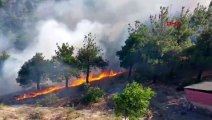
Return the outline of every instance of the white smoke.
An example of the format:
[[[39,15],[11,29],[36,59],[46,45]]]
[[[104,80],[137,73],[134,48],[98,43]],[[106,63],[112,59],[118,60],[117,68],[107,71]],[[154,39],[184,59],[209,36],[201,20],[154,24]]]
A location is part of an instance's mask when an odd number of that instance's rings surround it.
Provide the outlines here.
[[[66,25],[55,20],[51,19],[48,20],[40,22],[38,27],[39,33],[38,37],[36,39],[36,46],[32,46],[28,49],[35,51],[33,52],[41,52],[48,58],[49,58],[53,55],[54,55],[55,50],[57,49],[56,44],[57,43],[61,44],[62,43],[70,43],[68,44],[73,45],[77,48],[81,47],[83,40],[83,36],[89,33],[90,32],[94,32],[100,35],[101,35],[103,31],[103,25],[100,24],[96,22],[93,22],[93,23],[88,20],[83,20],[78,22],[75,29],[73,30],[68,29]]]
[[[47,0],[40,3],[34,12],[34,15],[37,20],[34,22],[26,21],[25,27],[28,32],[30,36],[31,42],[25,49],[21,51],[17,51],[13,46],[13,42],[9,41],[4,35],[4,37],[0,35],[0,51],[7,50],[11,56],[5,63],[3,67],[3,74],[0,78],[0,95],[20,89],[17,84],[15,80],[18,71],[24,62],[31,58],[37,52],[42,52],[46,58],[51,58],[52,55],[54,55],[54,50],[56,50],[56,42],[60,45],[67,42],[71,45],[75,46],[77,49],[81,47],[84,36],[90,32],[96,34],[98,44],[100,44],[104,50],[107,57],[113,58],[112,62],[117,62],[117,59],[115,59],[115,51],[120,49],[121,45],[123,45],[125,40],[127,36],[127,24],[137,20],[144,22],[148,19],[150,14],[154,14],[159,13],[160,6],[169,6],[171,14],[176,14],[176,11],[180,11],[182,6],[184,6],[191,9],[191,10],[195,8],[198,2],[203,5],[208,6],[211,0],[147,0],[123,0],[119,1],[109,0],[67,0],[61,0],[56,2],[51,0]],[[28,26],[33,26],[29,28]]]

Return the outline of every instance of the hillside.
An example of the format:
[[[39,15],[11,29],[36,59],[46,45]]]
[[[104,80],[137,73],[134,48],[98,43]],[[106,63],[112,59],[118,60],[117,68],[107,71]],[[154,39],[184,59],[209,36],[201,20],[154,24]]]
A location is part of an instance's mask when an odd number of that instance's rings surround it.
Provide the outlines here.
[[[86,105],[80,104],[80,97],[83,92],[79,92],[81,88],[75,88],[75,90],[68,89],[70,91],[64,90],[55,93],[61,98],[48,107],[41,107],[35,102],[49,95],[42,96],[37,98],[33,98],[25,100],[18,102],[13,102],[12,106],[10,102],[5,102],[11,105],[2,105],[1,104],[0,111],[0,118],[3,120],[8,119],[8,120],[12,119],[17,120],[21,119],[25,120],[30,118],[28,117],[36,117],[42,116],[41,120],[70,120],[74,119],[81,120],[85,119],[92,120],[101,120],[122,119],[119,117],[115,117],[113,110],[113,103],[111,99],[112,95],[117,92],[121,91],[126,83],[122,79],[117,83],[113,82],[119,78],[114,79],[107,79],[93,83],[92,85],[97,85],[104,89],[107,93],[99,102],[92,104]],[[183,91],[179,92],[175,91],[177,86],[168,86],[160,84],[155,85],[149,85],[158,94],[152,100],[150,108],[151,112],[147,114],[149,114],[151,120],[157,120],[161,119],[166,120],[177,120],[181,119],[190,120],[210,120],[212,116],[208,113],[198,108],[192,110],[188,109],[188,103],[185,98]],[[70,97],[65,97],[68,93]]]

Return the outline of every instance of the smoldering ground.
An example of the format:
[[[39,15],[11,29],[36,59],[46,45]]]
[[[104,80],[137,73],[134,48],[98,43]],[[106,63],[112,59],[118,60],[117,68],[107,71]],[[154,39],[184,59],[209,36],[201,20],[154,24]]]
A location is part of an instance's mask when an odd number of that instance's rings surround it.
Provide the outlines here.
[[[115,51],[120,49],[128,35],[127,30],[127,24],[137,20],[144,22],[148,19],[150,14],[155,14],[159,12],[159,6],[169,6],[171,13],[169,14],[175,14],[180,11],[180,7],[184,6],[187,8],[194,9],[198,2],[203,5],[208,6],[210,1],[211,0],[162,0],[149,0],[148,2],[145,0],[123,0],[118,2],[113,0],[65,0],[14,0],[10,0],[4,7],[0,9],[0,51],[6,51],[10,54],[10,58],[6,61],[5,61],[1,70],[2,73],[0,77],[0,95],[15,91],[20,89],[15,80],[18,71],[24,62],[31,58],[37,52],[42,52],[47,59],[54,55],[54,50],[57,49],[56,42],[60,45],[65,42],[75,46],[76,50],[81,47],[84,36],[90,32],[96,34],[98,43],[104,51],[104,57],[110,62],[110,66],[114,68],[119,68],[119,62],[115,55]]]

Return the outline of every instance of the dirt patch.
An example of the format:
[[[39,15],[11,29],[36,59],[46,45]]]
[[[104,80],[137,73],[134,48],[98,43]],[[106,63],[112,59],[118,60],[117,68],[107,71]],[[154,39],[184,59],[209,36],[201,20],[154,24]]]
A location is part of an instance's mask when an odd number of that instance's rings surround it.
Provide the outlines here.
[[[184,92],[177,92],[175,89],[176,86],[172,86],[156,85],[152,85],[154,86],[150,86],[156,91],[157,94],[156,97],[152,100],[151,105],[151,109],[153,113],[153,119],[156,120],[211,120],[212,118],[212,116],[208,114],[204,114],[204,112],[199,112],[201,111],[197,108],[195,109],[194,107],[193,109],[188,107],[188,103],[189,104],[185,97]]]

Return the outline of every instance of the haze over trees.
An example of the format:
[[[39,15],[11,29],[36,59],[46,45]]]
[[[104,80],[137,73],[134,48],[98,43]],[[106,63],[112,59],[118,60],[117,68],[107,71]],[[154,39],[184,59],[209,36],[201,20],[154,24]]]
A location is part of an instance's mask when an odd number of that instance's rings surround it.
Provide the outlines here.
[[[116,53],[119,58],[121,67],[123,67],[130,70],[129,71],[128,78],[131,83],[131,76],[133,68],[134,65],[142,59],[141,57],[142,57],[141,53],[140,48],[141,47],[145,44],[149,33],[147,27],[139,22],[140,21],[136,21],[135,24],[135,26],[131,26],[129,23],[129,26],[128,31],[129,35],[128,39],[125,42],[125,46],[122,46],[122,49]]]
[[[132,80],[141,80],[145,79],[150,80],[154,83],[163,80],[170,81],[183,76],[182,71],[194,71],[198,82],[202,80],[202,75],[205,70],[211,69],[212,44],[211,35],[211,3],[208,9],[198,4],[195,10],[191,11],[183,6],[178,15],[173,16],[169,16],[169,11],[168,7],[160,7],[160,11],[158,15],[150,15],[148,24],[137,21],[133,24],[129,24],[128,31],[129,35],[125,42],[119,51],[114,51],[116,54],[120,61],[120,66],[128,70],[128,81],[132,83]],[[47,61],[43,59],[42,55],[37,55],[23,65],[16,81],[22,85],[28,84],[31,81],[35,82],[39,85],[43,72],[42,67],[36,68],[30,66],[37,65],[43,65],[45,62],[47,69],[48,67],[47,73],[50,78],[60,78],[65,81],[65,85],[67,88],[69,84],[68,77],[74,76],[82,70],[86,75],[86,83],[89,84],[90,73],[93,68],[101,68],[107,66],[107,62],[103,58],[102,49],[95,43],[96,37],[90,33],[85,36],[83,46],[78,50],[76,55],[74,55],[74,47],[76,47],[63,42],[62,46],[57,45],[56,55],[51,60]],[[183,26],[167,26],[165,22],[174,21],[181,22]],[[30,77],[32,73],[37,75],[39,82],[31,78]],[[36,57],[40,58],[39,62],[37,61]]]
[[[43,55],[41,54],[43,53],[36,53],[35,56],[26,62],[24,64],[21,68],[19,72],[18,71],[18,76],[16,80],[18,84],[19,83],[22,86],[31,85],[29,84],[36,83],[37,87],[37,90],[41,89],[40,88],[40,83],[44,81],[45,80],[44,77],[46,66],[47,61],[45,60]]]
[[[79,49],[79,50],[76,57],[79,65],[81,69],[83,69],[86,74],[86,81],[87,85],[89,82],[89,78],[90,72],[92,67],[101,67],[99,68],[107,66],[107,62],[104,61],[102,55],[100,47],[97,46],[95,40],[97,38],[90,33],[89,34],[85,36],[83,47]]]
[[[10,56],[6,51],[4,51],[0,53],[0,77],[2,73],[2,68],[4,63]]]
[[[117,52],[117,56],[119,57],[122,67],[129,68],[129,77],[131,74],[131,70],[133,65],[137,64],[135,67],[135,73],[140,73],[144,77],[146,72],[148,72],[148,79],[152,79],[155,84],[157,79],[171,79],[178,74],[180,69],[189,69],[191,65],[195,65],[195,70],[199,71],[197,79],[201,79],[201,77],[203,70],[211,68],[210,63],[212,62],[211,57],[211,42],[212,44],[211,35],[211,25],[209,25],[211,18],[211,5],[208,9],[198,4],[197,8],[196,8],[193,13],[188,9],[186,10],[183,6],[180,13],[178,16],[170,17],[168,7],[160,7],[160,14],[155,16],[151,15],[150,18],[150,25],[143,24],[138,21],[135,22],[135,27],[129,26],[129,36],[121,50]],[[170,21],[177,21],[182,23],[182,26],[167,26],[166,23]],[[183,68],[182,64],[186,64],[187,68]],[[184,54],[188,52],[190,54]]]
[[[197,8],[194,11],[194,13],[191,20],[192,20],[192,22],[195,26],[197,32],[196,33],[196,38],[195,45],[191,47],[186,50],[185,51],[189,57],[189,60],[193,68],[197,69],[198,71],[197,77],[197,81],[201,81],[203,72],[206,70],[211,68],[212,58],[211,60],[212,54],[212,37],[211,33],[212,25],[210,21],[212,20],[212,1],[208,9],[205,7],[198,4]]]
[[[1,7],[5,4],[5,0],[0,0],[0,7]]]
[[[203,76],[204,72],[212,70],[212,18],[212,1],[208,8],[198,4],[194,12],[182,7],[179,13],[172,16],[169,15],[170,12],[168,7],[160,7],[159,15],[150,15],[149,20],[144,22],[136,21],[128,26],[128,36],[125,41],[125,44],[117,51],[113,51],[120,60],[120,67],[128,70],[128,78],[122,77],[129,81],[120,83],[117,89],[112,89],[106,91],[109,92],[120,92],[113,97],[115,113],[130,119],[138,119],[143,116],[148,112],[151,99],[156,94],[150,88],[146,88],[133,81],[158,84],[158,83],[179,85],[185,81],[189,81],[189,84],[191,84],[203,81]],[[79,49],[74,49],[78,46],[73,46],[67,43],[63,43],[62,45],[56,44],[57,48],[55,51],[55,55],[48,61],[42,53],[37,53],[30,59],[24,63],[18,73],[16,81],[20,86],[27,87],[35,83],[38,91],[41,87],[41,83],[45,83],[48,78],[53,82],[66,82],[61,88],[70,87],[69,81],[71,77],[75,77],[82,73],[86,75],[86,77],[84,82],[89,85],[91,75],[89,74],[99,68],[101,69],[109,65],[104,58],[101,48],[97,45],[95,35],[90,33],[84,37],[83,46]],[[105,94],[101,88],[87,86],[86,93],[82,98],[82,102],[86,104],[98,102]],[[12,30],[11,34],[17,44],[26,44],[24,32],[17,32],[20,26],[13,24],[18,28]],[[4,63],[10,56],[5,50],[4,52],[0,53],[0,70]],[[167,26],[166,23],[171,21],[183,23],[181,26]],[[60,99],[53,95],[46,99],[52,104],[56,102],[51,98]],[[122,92],[119,91],[126,82],[127,85]],[[18,50],[24,49],[24,46],[16,45],[19,46]],[[153,85],[154,90],[162,87],[154,87],[158,85]],[[119,83],[119,77],[115,83]],[[19,22],[25,18],[17,20]],[[3,5],[0,0],[0,6]],[[5,35],[8,31],[5,29]],[[70,100],[67,104],[70,105]],[[47,107],[46,101],[44,101]],[[113,61],[112,57],[110,60]],[[50,92],[45,92],[45,94]]]
[[[52,69],[56,69],[56,73],[54,74],[61,74],[58,76],[62,75],[64,79],[65,77],[65,85],[67,89],[69,85],[69,77],[73,75],[76,75],[77,69],[76,70],[77,63],[75,57],[73,56],[74,48],[75,47],[71,46],[67,43],[63,43],[61,47],[58,44],[57,46],[58,50],[55,50],[56,56],[53,57],[52,61],[55,68]]]
[[[0,65],[3,64],[4,61],[6,60],[11,56],[5,51],[4,51],[0,53]]]

